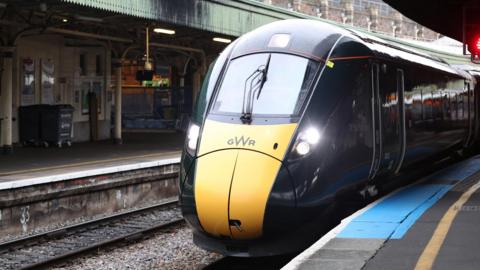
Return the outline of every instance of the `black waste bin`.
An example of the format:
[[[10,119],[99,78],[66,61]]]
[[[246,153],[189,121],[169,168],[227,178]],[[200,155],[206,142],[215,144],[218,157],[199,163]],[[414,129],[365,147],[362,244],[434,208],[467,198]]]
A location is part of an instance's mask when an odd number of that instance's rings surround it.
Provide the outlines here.
[[[54,105],[47,107],[43,108],[41,114],[41,118],[40,129],[41,139],[45,146],[53,144],[60,147],[64,144],[71,145],[72,130],[73,120],[73,114],[74,108],[70,105]]]
[[[50,106],[48,105],[31,105],[29,106],[25,106],[19,107],[19,129],[20,141],[23,145],[27,145],[32,144],[37,145],[41,143],[42,139],[40,133],[40,128],[41,114],[44,109]]]

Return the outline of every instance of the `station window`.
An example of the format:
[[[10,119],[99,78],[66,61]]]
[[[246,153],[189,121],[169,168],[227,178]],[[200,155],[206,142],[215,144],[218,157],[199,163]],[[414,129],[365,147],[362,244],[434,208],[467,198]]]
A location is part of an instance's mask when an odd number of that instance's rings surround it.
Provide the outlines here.
[[[86,76],[87,74],[87,55],[85,54],[80,54],[79,61],[80,75],[82,76]]]
[[[96,55],[95,61],[95,74],[98,76],[102,76],[103,74],[103,68],[104,66],[103,61],[103,57],[100,55]]]

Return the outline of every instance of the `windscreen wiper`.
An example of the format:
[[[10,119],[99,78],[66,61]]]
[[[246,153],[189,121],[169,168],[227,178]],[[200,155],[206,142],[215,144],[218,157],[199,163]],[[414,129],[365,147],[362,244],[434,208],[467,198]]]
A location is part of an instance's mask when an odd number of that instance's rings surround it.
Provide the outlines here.
[[[269,68],[271,58],[271,54],[270,54],[264,67],[262,71],[262,76],[259,88],[255,89],[258,93],[256,99],[258,100],[264,85],[267,80],[267,76]],[[252,95],[253,98],[255,96],[255,92],[253,92]],[[253,104],[252,102],[251,108],[253,111]]]
[[[258,67],[245,81],[243,100],[242,109],[242,115],[240,118],[244,124],[245,123],[250,124],[252,120],[253,104],[253,100],[256,92],[257,94],[257,100],[259,97],[262,89],[267,79],[268,68],[269,66],[271,55],[269,55],[268,59],[266,64]],[[246,103],[245,100],[246,97],[248,93],[248,99]],[[247,87],[249,84],[249,89],[247,94]]]
[[[250,124],[252,119],[250,105],[251,102],[250,99],[251,94],[254,89],[259,87],[261,83],[261,78],[259,79],[260,76],[263,76],[263,65],[262,65],[255,70],[245,81],[243,98],[242,109],[242,116],[239,118],[241,119],[243,123],[247,123]],[[246,103],[246,98],[248,94],[248,96],[248,100]],[[248,93],[247,92],[247,86],[249,86],[248,91]]]

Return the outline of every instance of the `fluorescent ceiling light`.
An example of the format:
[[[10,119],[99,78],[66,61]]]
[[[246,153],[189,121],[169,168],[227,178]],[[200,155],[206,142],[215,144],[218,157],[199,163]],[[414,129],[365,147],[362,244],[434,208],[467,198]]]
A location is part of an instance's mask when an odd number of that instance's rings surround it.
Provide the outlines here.
[[[175,34],[175,31],[174,30],[159,28],[154,28],[154,30],[153,30],[155,33],[159,33],[171,35]]]
[[[101,18],[97,18],[88,16],[84,16],[76,14],[74,16],[75,19],[79,20],[92,22],[101,23],[103,22],[103,19]]]
[[[229,39],[217,37],[213,38],[213,41],[224,43],[231,43],[231,40]]]

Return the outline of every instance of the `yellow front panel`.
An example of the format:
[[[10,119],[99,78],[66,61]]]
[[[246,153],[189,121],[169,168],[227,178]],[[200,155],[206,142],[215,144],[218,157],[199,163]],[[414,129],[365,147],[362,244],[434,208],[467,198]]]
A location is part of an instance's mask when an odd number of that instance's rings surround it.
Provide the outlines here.
[[[240,150],[237,159],[232,185],[230,197],[230,219],[241,221],[241,231],[232,225],[231,230],[234,239],[246,239],[255,238],[261,236],[266,205],[271,189],[281,165],[279,161],[268,156],[252,151],[244,151]]]
[[[210,120],[206,120],[201,137],[199,148],[195,179],[195,198],[198,217],[203,228],[209,233],[216,236],[231,236],[237,239],[255,238],[261,235],[265,208],[273,184],[281,164],[278,160],[282,160],[296,128],[296,124],[263,125],[252,125],[230,124]],[[229,227],[229,220],[241,220],[241,232],[235,226]]]
[[[199,150],[199,156],[216,150],[230,148],[239,148],[256,150],[272,156],[282,161],[291,139],[297,124],[258,125],[229,124],[211,120],[206,120],[203,130]],[[276,143],[276,148],[274,147]]]
[[[202,227],[209,233],[216,236],[230,236],[230,232],[228,222],[228,208],[230,185],[238,153],[238,150],[228,150],[224,151],[219,151],[199,158],[197,163],[194,187],[197,214]]]

